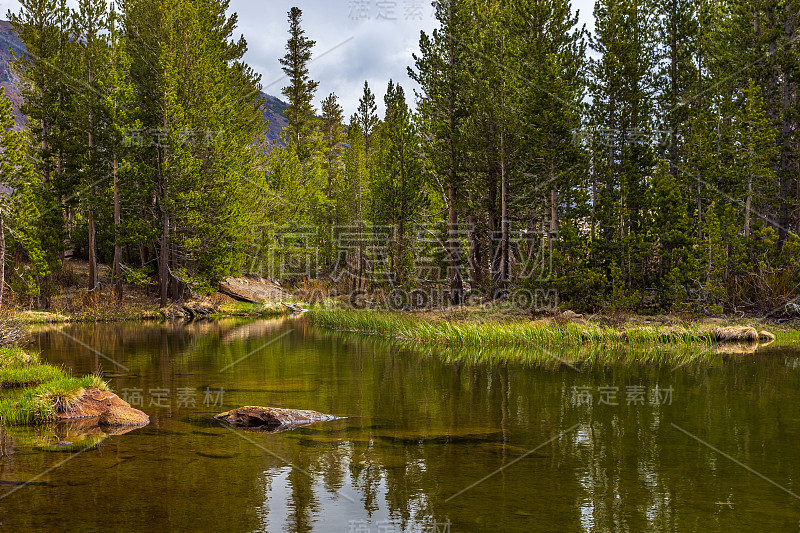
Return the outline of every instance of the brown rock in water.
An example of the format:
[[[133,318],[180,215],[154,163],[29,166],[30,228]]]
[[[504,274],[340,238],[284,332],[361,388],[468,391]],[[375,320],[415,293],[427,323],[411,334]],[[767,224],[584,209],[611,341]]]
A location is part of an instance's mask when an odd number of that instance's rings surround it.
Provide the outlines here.
[[[141,411],[130,407],[118,406],[109,409],[99,416],[99,424],[102,426],[143,426],[148,424],[150,420],[148,415]]]
[[[759,341],[769,343],[775,341],[775,335],[769,331],[763,330],[758,333]]]
[[[233,426],[249,428],[258,428],[273,430],[285,427],[291,427],[338,419],[338,417],[308,410],[280,409],[282,408],[251,406],[245,406],[215,415],[215,419],[224,421]]]
[[[757,342],[759,338],[759,333],[754,327],[735,326],[731,327],[714,328],[711,332],[712,339],[718,342],[729,342],[750,343]]]
[[[72,407],[56,415],[57,420],[64,420],[94,418],[99,417],[98,423],[110,426],[141,426],[149,423],[149,416],[141,411],[131,408],[129,404],[113,393],[96,388],[85,388],[83,393]]]
[[[110,408],[119,406],[130,407],[130,405],[115,394],[111,392],[92,387],[84,389],[83,393],[78,399],[76,403],[69,409],[57,414],[58,420],[80,418],[95,417],[99,416]]]

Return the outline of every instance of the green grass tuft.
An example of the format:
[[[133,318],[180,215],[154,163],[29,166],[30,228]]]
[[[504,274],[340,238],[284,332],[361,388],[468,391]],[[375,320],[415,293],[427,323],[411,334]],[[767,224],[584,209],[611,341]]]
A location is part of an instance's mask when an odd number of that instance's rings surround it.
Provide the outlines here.
[[[67,370],[40,362],[38,355],[29,353],[17,348],[0,348],[0,424],[36,424],[54,420],[57,414],[72,407],[82,394],[85,388],[92,387],[109,390],[109,385],[97,375],[74,377]]]

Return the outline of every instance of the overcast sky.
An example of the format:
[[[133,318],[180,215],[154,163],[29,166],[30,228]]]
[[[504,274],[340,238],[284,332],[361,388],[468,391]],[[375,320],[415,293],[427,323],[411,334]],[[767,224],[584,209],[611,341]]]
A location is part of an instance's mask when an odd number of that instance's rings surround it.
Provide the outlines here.
[[[261,74],[265,92],[285,99],[281,94],[281,89],[286,83],[278,61],[284,54],[288,31],[287,13],[293,5],[303,10],[303,24],[307,37],[317,42],[313,52],[313,60],[309,68],[311,77],[320,83],[316,96],[317,108],[322,100],[332,91],[339,96],[347,120],[357,106],[366,79],[370,84],[382,114],[383,99],[388,81],[392,79],[403,86],[411,104],[415,86],[407,75],[407,67],[412,64],[412,54],[417,51],[420,31],[430,32],[436,25],[430,0],[231,0],[230,9],[239,13],[238,33],[242,33],[249,44],[245,60],[254,70]],[[595,0],[572,0],[572,7],[580,10],[580,21],[591,31],[593,27],[592,12]],[[15,12],[19,10],[19,3],[5,0],[0,4],[3,14],[9,9]],[[77,0],[68,0],[69,4],[76,8]]]
[[[313,61],[309,68],[311,77],[320,82],[316,100],[317,104],[332,91],[338,95],[345,111],[346,120],[354,112],[362,92],[364,79],[369,82],[382,113],[382,100],[389,78],[401,84],[412,102],[414,85],[407,75],[407,67],[412,64],[412,54],[417,52],[420,30],[430,32],[436,25],[430,0],[269,0],[231,0],[231,9],[239,13],[239,28],[248,42],[247,63],[262,75],[265,92],[281,97],[280,91],[286,82],[277,60],[284,55],[288,31],[287,13],[293,5],[303,9],[303,24],[307,37],[318,42],[313,51]],[[586,24],[589,30],[593,29],[592,12],[595,0],[573,0],[573,9],[579,9],[581,22]]]

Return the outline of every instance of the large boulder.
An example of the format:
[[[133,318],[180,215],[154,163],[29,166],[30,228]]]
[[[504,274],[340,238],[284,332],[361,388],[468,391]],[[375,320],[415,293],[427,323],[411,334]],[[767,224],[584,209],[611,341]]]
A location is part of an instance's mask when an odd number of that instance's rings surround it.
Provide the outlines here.
[[[84,388],[82,393],[69,409],[63,410],[57,414],[57,419],[61,420],[68,419],[97,417],[112,407],[120,407],[118,406],[130,407],[130,405],[115,394],[109,391],[102,390],[94,387]]]
[[[273,281],[268,279],[255,277],[229,277],[220,283],[220,292],[241,301],[254,303],[277,302],[290,298],[289,294]]]
[[[141,426],[149,423],[149,416],[143,412],[131,407],[129,403],[123,400],[113,393],[93,387],[85,388],[75,402],[68,408],[57,413],[56,418],[60,420],[85,419],[89,418],[96,419],[98,423],[108,426]]]
[[[215,419],[221,420],[235,427],[254,428],[263,429],[272,431],[320,422],[338,419],[338,417],[309,410],[284,409],[272,407],[246,406],[215,415]]]

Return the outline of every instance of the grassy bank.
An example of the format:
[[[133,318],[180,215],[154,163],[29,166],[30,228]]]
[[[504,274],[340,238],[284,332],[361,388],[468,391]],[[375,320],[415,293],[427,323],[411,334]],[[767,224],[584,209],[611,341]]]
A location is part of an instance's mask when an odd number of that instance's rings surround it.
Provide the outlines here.
[[[77,401],[86,387],[96,387],[108,391],[108,386],[99,376],[93,375],[82,377],[74,377],[66,370],[41,362],[38,356],[19,348],[0,348],[0,424],[30,424],[41,423],[55,419],[57,412],[68,409]]]
[[[481,313],[465,314],[457,318],[427,314],[414,314],[365,310],[361,311],[334,309],[313,309],[306,314],[308,320],[315,324],[339,330],[386,336],[430,345],[441,344],[452,346],[477,347],[523,347],[592,346],[619,347],[646,346],[659,343],[678,344],[699,344],[710,346],[715,342],[714,329],[720,324],[692,323],[688,324],[674,323],[651,324],[633,323],[614,324],[582,323],[567,320],[551,319],[532,320],[528,318],[512,317],[499,317],[489,318]],[[789,342],[797,337],[796,332],[777,332],[778,342]]]

